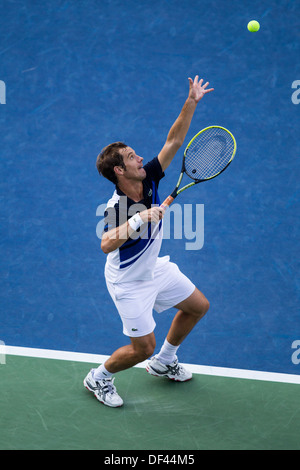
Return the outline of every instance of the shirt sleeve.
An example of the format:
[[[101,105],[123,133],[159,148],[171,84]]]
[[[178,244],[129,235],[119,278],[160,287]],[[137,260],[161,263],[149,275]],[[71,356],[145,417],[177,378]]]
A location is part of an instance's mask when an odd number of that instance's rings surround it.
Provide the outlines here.
[[[104,227],[103,232],[107,232],[125,223],[128,219],[127,199],[128,198],[124,197],[119,199],[121,200],[113,206],[108,206],[104,213]]]
[[[156,186],[158,186],[159,182],[165,175],[163,171],[162,170],[158,157],[155,157],[154,159],[147,163],[144,167],[145,170],[148,178],[152,180],[156,183]]]
[[[114,228],[116,228],[117,220],[117,212],[116,208],[110,207],[111,208],[107,208],[104,213],[104,227],[103,232],[107,232]]]

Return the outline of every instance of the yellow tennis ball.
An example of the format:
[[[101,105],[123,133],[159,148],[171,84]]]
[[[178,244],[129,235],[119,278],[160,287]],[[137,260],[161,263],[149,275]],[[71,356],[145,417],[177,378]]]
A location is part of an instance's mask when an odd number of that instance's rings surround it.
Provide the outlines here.
[[[250,32],[256,32],[260,29],[260,25],[258,21],[254,20],[252,20],[248,23],[247,27]]]

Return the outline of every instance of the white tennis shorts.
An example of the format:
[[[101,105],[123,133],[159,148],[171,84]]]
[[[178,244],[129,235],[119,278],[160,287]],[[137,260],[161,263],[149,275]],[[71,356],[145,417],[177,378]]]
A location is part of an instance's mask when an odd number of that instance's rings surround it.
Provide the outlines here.
[[[195,286],[179,269],[177,265],[169,261],[169,257],[167,256],[162,258],[158,258],[155,269],[153,280],[140,280],[128,282],[117,283],[113,283],[106,281],[108,290],[115,304],[123,323],[123,334],[130,337],[139,337],[144,336],[154,331],[156,324],[153,317],[153,308],[156,312],[160,313],[176,305],[189,297],[195,291]]]

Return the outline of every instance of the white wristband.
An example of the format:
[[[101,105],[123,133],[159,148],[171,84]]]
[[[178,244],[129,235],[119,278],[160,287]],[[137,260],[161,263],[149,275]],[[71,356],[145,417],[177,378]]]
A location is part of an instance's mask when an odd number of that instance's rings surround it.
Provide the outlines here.
[[[131,228],[135,231],[137,231],[143,223],[143,221],[139,214],[137,213],[128,220],[128,222]]]

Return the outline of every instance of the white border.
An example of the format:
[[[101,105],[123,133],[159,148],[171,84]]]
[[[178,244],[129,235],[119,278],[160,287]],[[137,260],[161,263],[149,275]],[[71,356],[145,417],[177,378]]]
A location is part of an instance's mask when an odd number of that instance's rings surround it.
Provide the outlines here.
[[[248,370],[208,366],[204,366],[193,364],[182,364],[185,366],[193,373],[197,374],[235,378],[256,380],[276,382],[295,384],[300,384],[300,375],[297,375],[278,373]],[[31,348],[2,345],[2,352],[6,355],[10,355],[30,357],[50,359],[54,359],[71,361],[92,363],[99,364],[105,362],[109,356],[65,351],[42,349]],[[147,361],[145,361],[135,366],[138,368],[144,368]]]

